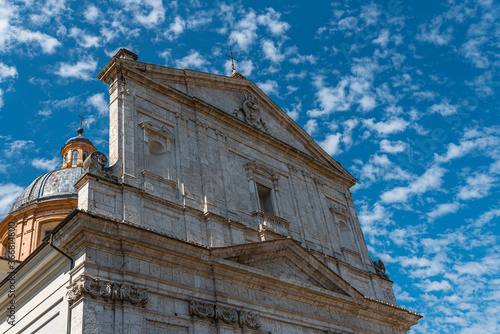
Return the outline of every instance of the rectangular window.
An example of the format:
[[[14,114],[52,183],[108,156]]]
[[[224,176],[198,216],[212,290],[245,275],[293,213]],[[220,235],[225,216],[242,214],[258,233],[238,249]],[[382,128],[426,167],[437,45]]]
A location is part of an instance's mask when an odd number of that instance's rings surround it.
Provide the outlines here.
[[[267,187],[257,184],[258,197],[259,197],[260,210],[271,214],[274,214],[273,206],[272,202],[271,193],[271,189]]]

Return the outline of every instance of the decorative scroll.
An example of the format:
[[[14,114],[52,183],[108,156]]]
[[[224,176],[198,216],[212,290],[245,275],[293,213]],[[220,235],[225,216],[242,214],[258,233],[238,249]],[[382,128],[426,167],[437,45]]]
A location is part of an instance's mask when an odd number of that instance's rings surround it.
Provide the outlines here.
[[[192,316],[196,316],[202,319],[214,319],[215,317],[215,304],[211,303],[208,303],[195,300],[190,300],[190,315]]]
[[[141,289],[134,285],[131,285],[124,283],[113,282],[106,280],[86,275],[81,275],[69,286],[67,288],[67,299],[71,304],[79,300],[82,296],[87,295],[95,299],[100,298],[107,301],[116,300],[120,300],[127,301],[133,304],[140,304],[144,306],[148,301],[148,293],[147,289]]]
[[[241,326],[245,326],[251,329],[252,329],[256,330],[260,328],[262,324],[261,325],[260,316],[256,312],[250,311],[246,311],[240,310],[239,313],[239,322]]]
[[[268,130],[266,124],[262,119],[260,113],[259,101],[253,94],[249,93],[245,93],[245,99],[241,107],[235,109],[234,114],[238,116],[238,112],[242,112],[246,122],[255,127],[259,129]]]
[[[236,309],[231,308],[218,305],[216,305],[215,310],[215,318],[223,321],[229,324],[238,322],[238,313]]]
[[[385,275],[385,266],[382,260],[377,260],[373,262],[376,272],[376,274],[380,277],[384,279],[389,279],[389,277],[386,273]]]

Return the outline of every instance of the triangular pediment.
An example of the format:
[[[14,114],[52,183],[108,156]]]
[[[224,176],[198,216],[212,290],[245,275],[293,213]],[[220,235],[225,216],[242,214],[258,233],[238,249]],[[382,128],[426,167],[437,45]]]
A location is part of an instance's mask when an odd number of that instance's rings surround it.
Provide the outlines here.
[[[110,84],[111,72],[118,72],[122,75],[140,77],[152,88],[151,81],[177,94],[182,95],[189,100],[195,102],[201,107],[205,107],[224,112],[227,116],[236,119],[250,128],[261,132],[263,137],[269,136],[287,145],[314,160],[319,164],[329,169],[351,186],[355,184],[356,179],[328,154],[294,121],[251,81],[249,80],[189,70],[179,69],[139,62],[132,59],[118,59],[115,55],[99,74],[98,78]],[[121,70],[110,70],[114,66]]]
[[[215,256],[261,270],[269,274],[275,275],[280,280],[290,282],[297,282],[304,283],[319,288],[328,290],[340,294],[360,299],[364,296],[355,289],[347,282],[329,268],[315,257],[310,254],[293,240],[289,239],[284,239],[260,242],[226,247],[216,248],[212,249],[212,254]]]

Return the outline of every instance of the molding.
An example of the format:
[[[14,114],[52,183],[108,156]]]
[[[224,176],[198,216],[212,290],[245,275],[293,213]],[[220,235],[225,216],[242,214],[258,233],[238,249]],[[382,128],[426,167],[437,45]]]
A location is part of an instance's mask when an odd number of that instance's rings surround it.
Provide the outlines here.
[[[348,218],[350,217],[348,211],[345,207],[341,205],[333,204],[331,208],[330,206],[330,211],[334,214],[335,214]]]
[[[124,283],[114,282],[96,277],[92,277],[83,273],[72,282],[67,288],[68,290],[66,296],[71,305],[85,296],[89,296],[94,299],[103,299],[110,302],[116,300],[128,301],[130,303],[135,305],[139,304],[144,307],[144,306],[148,301],[148,290],[139,288],[135,285],[131,285]]]
[[[172,133],[170,132],[166,126],[157,127],[153,125],[152,126],[152,122],[148,120],[149,121],[144,121],[138,124],[144,130],[154,133],[167,139],[167,140],[171,140],[174,137]]]
[[[176,189],[177,189],[177,183],[174,181],[163,177],[147,170],[142,170],[141,173],[142,176],[147,177],[166,184]]]

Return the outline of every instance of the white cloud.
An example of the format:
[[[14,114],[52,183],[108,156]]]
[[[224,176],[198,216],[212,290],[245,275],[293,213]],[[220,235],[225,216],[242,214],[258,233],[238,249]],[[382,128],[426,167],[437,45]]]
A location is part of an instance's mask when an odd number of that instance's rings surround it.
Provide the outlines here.
[[[270,79],[263,82],[257,82],[257,86],[265,93],[268,95],[272,94],[277,95],[279,94],[279,88],[278,83],[274,80],[270,80]]]
[[[342,151],[340,148],[340,143],[341,133],[337,133],[335,134],[328,134],[323,141],[318,142],[318,143],[328,154],[332,156],[335,155],[342,153]]]
[[[386,121],[375,122],[373,118],[363,120],[363,125],[373,131],[376,131],[379,136],[384,136],[404,131],[409,126],[409,122],[408,122],[401,118],[397,117],[394,117]]]
[[[499,217],[500,217],[500,208],[494,208],[480,215],[478,219],[474,222],[476,226],[480,227],[486,224],[489,224],[494,218]]]
[[[445,280],[439,281],[431,281],[427,279],[428,280],[425,280],[421,283],[415,284],[419,287],[426,292],[442,291],[446,291],[452,289],[452,287],[449,281]]]
[[[180,16],[176,16],[174,20],[170,25],[168,29],[166,30],[165,35],[166,36],[168,40],[172,41],[176,39],[183,33],[185,28],[186,28],[186,23]]]
[[[308,134],[312,136],[313,135],[317,132],[318,128],[318,124],[316,120],[314,119],[309,119],[304,126],[304,129]]]
[[[256,15],[254,11],[250,10],[245,16],[244,18],[237,22],[234,26],[230,35],[230,40],[235,42],[235,46],[237,46],[243,50],[243,51],[248,52],[258,36],[256,32],[258,28],[257,25]]]
[[[389,41],[390,34],[388,29],[384,29],[382,30],[381,30],[377,38],[372,41],[373,44],[376,44],[382,47],[382,48],[386,48],[387,45]]]
[[[35,158],[31,161],[31,165],[36,168],[41,170],[48,171],[54,170],[61,161],[61,158],[57,157],[55,157],[51,159],[41,158]]]
[[[435,160],[438,162],[448,162],[463,157],[472,152],[477,153],[481,153],[488,156],[496,153],[500,145],[500,127],[493,126],[491,127],[473,128],[466,130],[458,145],[454,143],[450,143],[445,154],[441,155],[435,154]]]
[[[103,117],[108,115],[108,102],[105,98],[105,94],[103,93],[97,93],[87,98],[87,104],[91,106],[97,110],[98,111],[98,115],[99,117]]]
[[[476,68],[483,69],[490,67],[490,63],[487,56],[481,51],[481,46],[489,40],[485,36],[481,36],[481,37],[470,39],[462,45],[462,52],[466,58],[474,64]]]
[[[439,16],[434,18],[430,24],[425,23],[418,26],[419,32],[416,37],[419,41],[432,43],[440,46],[448,44],[452,38],[453,28],[449,25],[443,32],[441,28],[443,21],[443,17]]]
[[[398,258],[399,263],[404,267],[410,267],[411,269],[410,275],[415,278],[426,278],[434,276],[440,275],[445,272],[445,268],[446,254],[439,254],[431,259],[425,257],[415,256],[408,257],[404,256]],[[425,281],[430,283],[429,279]]]
[[[10,142],[5,145],[6,147],[3,152],[4,152],[5,157],[10,158],[15,157],[20,155],[22,151],[29,149],[30,149],[34,146],[34,142],[30,140],[17,140]]]
[[[436,219],[451,213],[454,213],[458,211],[460,207],[460,205],[457,201],[452,203],[447,203],[439,204],[435,209],[428,213],[427,214],[429,221],[433,221]]]
[[[296,103],[291,104],[290,108],[285,108],[284,111],[295,121],[297,121],[302,110],[302,103],[300,100],[296,99]]]
[[[191,69],[191,68],[204,70],[205,66],[209,64],[209,61],[204,58],[199,52],[192,49],[191,48],[188,55],[182,58],[175,61],[176,68]]]
[[[146,28],[153,28],[163,22],[165,18],[165,9],[163,6],[163,0],[136,0],[130,2],[135,3],[132,7],[132,11],[135,19]],[[146,12],[150,9],[149,13]]]
[[[230,40],[235,42],[235,46],[248,53],[255,42],[258,36],[257,32],[259,25],[267,28],[272,35],[283,38],[286,32],[291,26],[287,23],[280,20],[281,14],[271,8],[267,8],[264,14],[257,15],[252,8],[248,12],[244,13],[244,17],[233,25],[231,29]],[[225,16],[230,20],[232,20],[232,7],[224,6],[229,9],[225,11]]]
[[[58,68],[55,72],[55,74],[61,77],[66,78],[73,78],[85,80],[92,80],[92,75],[95,71],[97,67],[97,61],[90,59],[85,60],[81,60],[74,64],[66,63],[59,63]]]
[[[277,12],[271,8],[267,8],[267,12],[258,16],[257,18],[257,22],[262,25],[268,28],[272,35],[277,36],[283,36],[291,26],[288,23],[280,20],[281,14]]]
[[[442,115],[443,116],[450,116],[457,113],[457,107],[448,103],[449,102],[443,102],[441,103],[432,105],[428,110],[429,113],[438,113]]]
[[[264,58],[267,59],[271,60],[271,62],[276,63],[280,63],[285,59],[285,55],[280,52],[279,47],[276,47],[273,41],[264,39],[261,43],[262,45],[262,50],[264,54]]]
[[[0,109],[3,107],[4,103],[3,97],[4,93],[2,89],[0,89]]]
[[[237,62],[236,68],[238,72],[239,72],[246,77],[249,77],[252,73],[254,69],[254,65],[252,60],[250,59],[244,59]]]
[[[385,203],[403,203],[407,201],[411,196],[416,195],[422,194],[428,191],[440,188],[443,181],[442,178],[446,171],[444,168],[435,165],[427,169],[425,173],[413,181],[406,187],[397,187],[391,190],[384,192],[381,196],[381,200]]]
[[[364,164],[360,161],[355,165],[352,168],[359,180],[354,189],[356,190],[370,187],[374,183],[383,181],[385,183],[390,180],[411,180],[412,175],[393,162],[385,155],[374,154],[370,158],[368,162]]]
[[[373,237],[380,235],[385,235],[387,231],[386,227],[393,223],[391,219],[393,215],[387,208],[383,206],[376,202],[371,208],[366,204],[362,206],[359,212],[358,217],[361,224],[362,228],[364,234],[369,237],[372,243],[377,243],[377,239]]]
[[[374,59],[366,58],[355,59],[351,68],[351,75],[345,76],[340,79],[336,87],[330,87],[325,84],[323,76],[317,75],[313,76],[313,84],[317,90],[316,94],[316,103],[319,104],[319,108],[313,109],[308,111],[309,117],[317,117],[335,112],[349,110],[352,105],[358,104],[361,111],[366,112],[373,110],[378,105],[376,99],[376,95],[373,85],[375,74],[382,71],[383,67],[378,64],[376,57]]]
[[[22,192],[23,188],[19,186],[12,183],[0,183],[0,217],[5,217],[11,208],[13,204]]]
[[[317,88],[316,96],[316,100],[319,104],[319,109],[314,109],[307,112],[310,117],[317,117],[335,112],[348,110],[350,108],[351,104],[347,97],[346,90],[348,87],[349,79],[345,78],[340,81],[337,86],[333,88],[325,85],[324,78],[320,76],[316,76],[313,80],[313,85]]]
[[[379,144],[381,151],[384,152],[392,154],[404,152],[406,150],[407,150],[409,145],[407,143],[400,141],[390,141],[386,139],[382,139]]]
[[[35,32],[29,30],[21,29],[16,29],[13,34],[14,34],[16,40],[22,43],[37,43],[41,47],[43,52],[47,54],[53,54],[58,46],[62,44],[57,40],[57,39],[48,35],[37,31]]]
[[[9,66],[0,61],[0,83],[4,81],[8,78],[13,78],[17,77],[18,73],[16,67],[14,66]]]
[[[97,36],[93,36],[88,34],[84,31],[78,28],[74,27],[70,29],[70,31],[69,36],[75,38],[75,39],[79,45],[85,48],[93,47],[97,47],[100,46],[99,41],[99,37]]]
[[[97,7],[93,5],[89,5],[86,9],[84,13],[84,16],[87,21],[91,22],[95,22],[99,16],[100,15],[101,15],[100,11]]]
[[[20,9],[11,1],[0,0],[0,49],[4,52],[16,47],[20,44],[38,45],[42,50],[43,53],[50,54],[54,53],[56,49],[61,43],[55,38],[43,33],[26,29],[16,25],[23,21],[24,17],[21,17]],[[57,6],[60,1],[54,1],[53,7],[51,4],[44,4],[44,16],[52,14],[51,10]]]
[[[466,181],[467,185],[461,187],[458,193],[457,197],[463,200],[476,199],[485,197],[488,195],[491,188],[496,185],[497,178],[492,176],[485,173],[479,173],[472,176],[467,176]]]

